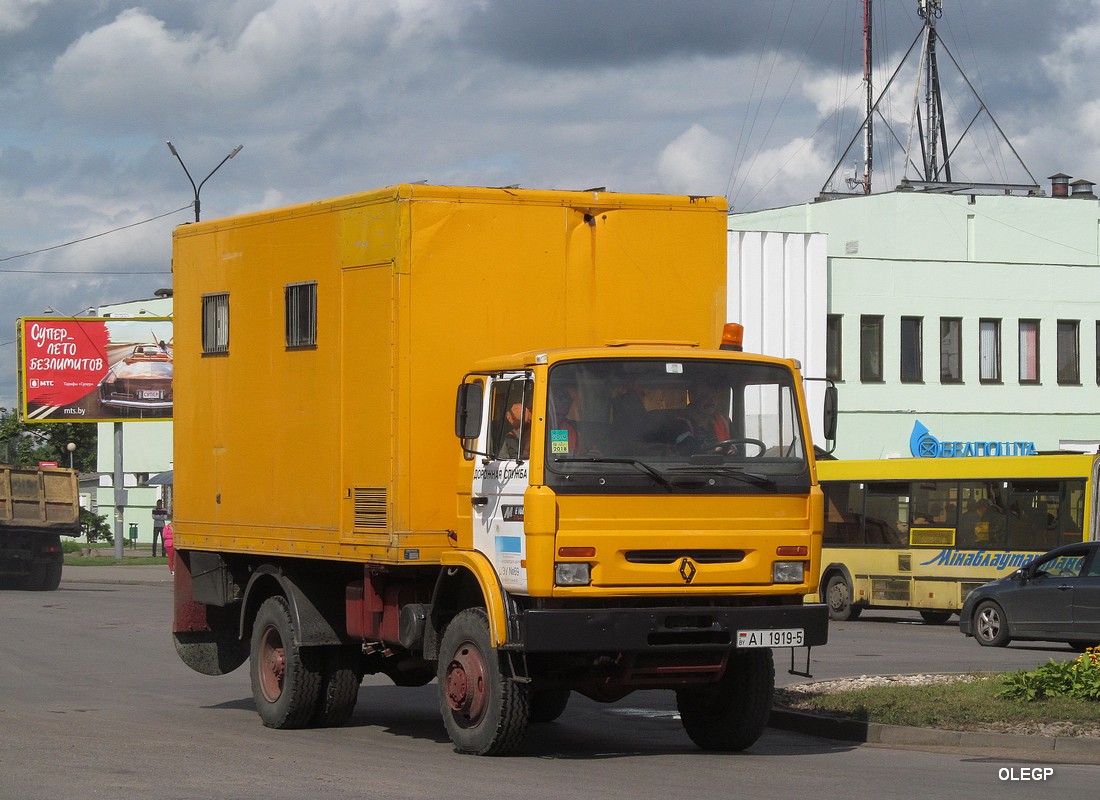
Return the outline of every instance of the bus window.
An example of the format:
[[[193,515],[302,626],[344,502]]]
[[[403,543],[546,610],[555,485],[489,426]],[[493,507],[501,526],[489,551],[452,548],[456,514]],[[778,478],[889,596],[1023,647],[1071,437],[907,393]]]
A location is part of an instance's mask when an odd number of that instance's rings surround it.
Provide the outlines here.
[[[920,527],[955,528],[957,523],[957,507],[956,502],[958,494],[957,481],[920,481],[913,484],[912,491],[913,525]]]
[[[862,530],[863,494],[861,484],[854,482],[834,482],[822,485],[825,503],[825,512],[823,542],[838,547],[861,545],[865,543]]]
[[[1047,551],[1061,544],[1059,529],[1062,483],[1056,480],[1012,480],[1009,498],[1009,526],[1008,548],[1016,550]]]
[[[865,507],[864,531],[866,542],[871,545],[884,545],[890,547],[898,547],[907,546],[909,538],[908,531],[909,525],[910,489],[909,482],[873,482],[867,484]]]
[[[1004,481],[962,481],[959,486],[959,520],[956,541],[957,547],[979,549],[1004,549],[1006,544],[1006,535],[1007,523]]]

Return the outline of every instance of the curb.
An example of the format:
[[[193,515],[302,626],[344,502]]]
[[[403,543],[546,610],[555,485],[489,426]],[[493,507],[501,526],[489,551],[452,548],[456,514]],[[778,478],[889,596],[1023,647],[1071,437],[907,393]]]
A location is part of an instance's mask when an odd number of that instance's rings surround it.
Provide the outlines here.
[[[870,722],[847,718],[829,717],[786,709],[774,708],[768,722],[768,727],[829,739],[871,744],[907,746],[941,747],[972,750],[1005,750],[1022,751],[1035,755],[1049,754],[1059,756],[1088,757],[1095,763],[1100,763],[1100,740],[1084,737],[1052,737],[977,731],[957,731],[929,728],[918,728]]]

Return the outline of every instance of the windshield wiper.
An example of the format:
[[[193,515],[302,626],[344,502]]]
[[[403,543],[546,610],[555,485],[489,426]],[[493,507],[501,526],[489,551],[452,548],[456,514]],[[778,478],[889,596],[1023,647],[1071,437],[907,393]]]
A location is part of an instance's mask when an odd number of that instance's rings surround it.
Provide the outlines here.
[[[741,468],[727,465],[709,464],[695,464],[697,465],[676,466],[667,468],[669,472],[674,472],[694,474],[714,474],[737,479],[750,484],[765,487],[773,487],[777,484],[773,479],[764,474],[747,471]]]
[[[567,458],[555,458],[551,460],[556,464],[575,463],[586,463],[627,464],[637,467],[649,475],[657,482],[671,491],[674,487],[672,483],[666,479],[662,473],[647,463],[637,459],[627,458],[597,457]]]

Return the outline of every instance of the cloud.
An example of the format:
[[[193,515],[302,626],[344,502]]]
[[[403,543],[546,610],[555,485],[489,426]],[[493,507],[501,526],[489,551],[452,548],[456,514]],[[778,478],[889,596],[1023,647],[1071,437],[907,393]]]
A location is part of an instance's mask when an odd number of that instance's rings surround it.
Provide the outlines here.
[[[37,11],[49,1],[47,0],[0,0],[0,34],[18,33],[28,27],[37,17]]]

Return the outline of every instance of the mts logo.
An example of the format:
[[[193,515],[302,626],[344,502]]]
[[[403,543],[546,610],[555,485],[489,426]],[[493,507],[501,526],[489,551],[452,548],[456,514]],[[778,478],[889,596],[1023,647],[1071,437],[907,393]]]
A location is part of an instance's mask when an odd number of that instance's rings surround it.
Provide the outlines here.
[[[54,381],[50,380],[46,380],[30,379],[29,384],[30,388],[50,387],[54,387]]]

